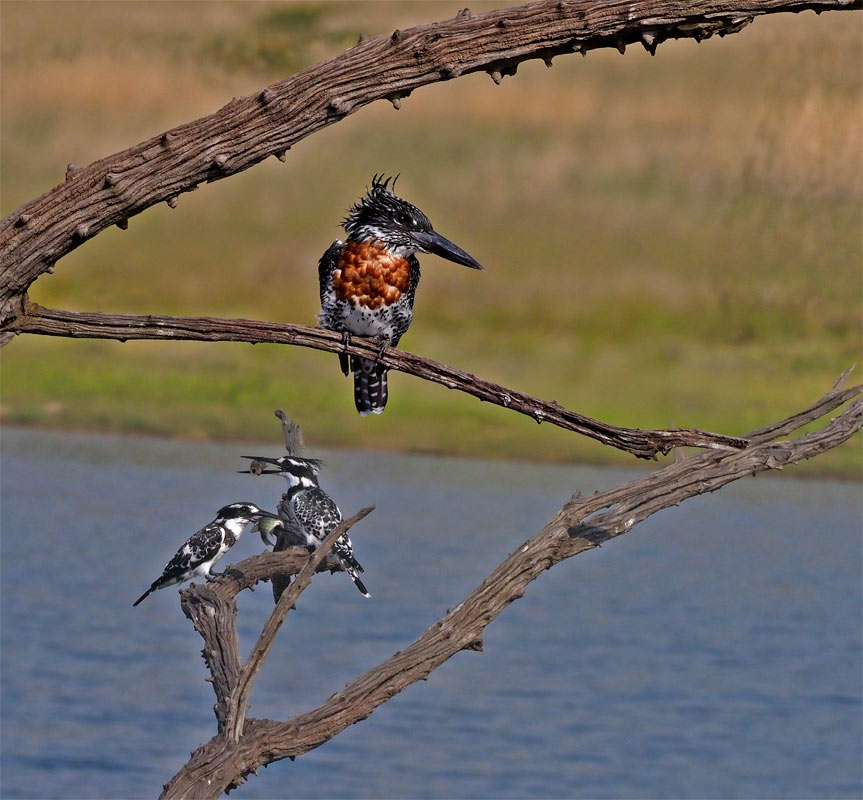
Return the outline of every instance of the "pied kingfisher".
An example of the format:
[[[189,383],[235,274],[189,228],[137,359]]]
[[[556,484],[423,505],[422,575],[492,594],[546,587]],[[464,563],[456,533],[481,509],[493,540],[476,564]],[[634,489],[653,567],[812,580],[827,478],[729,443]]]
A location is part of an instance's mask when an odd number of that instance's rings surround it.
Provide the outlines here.
[[[257,456],[242,456],[255,462],[261,462],[274,465],[278,469],[250,469],[241,472],[255,474],[280,474],[287,480],[288,488],[279,505],[280,515],[289,523],[284,527],[289,539],[295,539],[294,543],[314,551],[331,531],[341,523],[342,515],[336,503],[319,486],[318,478],[321,462],[316,459],[308,459],[292,456],[285,456],[276,459]],[[347,534],[343,534],[336,541],[332,551],[359,591],[366,597],[371,597],[357,573],[365,571],[353,554],[352,542]],[[262,539],[266,528],[260,528]]]
[[[343,224],[348,236],[346,241],[336,240],[322,256],[318,266],[321,303],[319,321],[322,327],[343,333],[347,344],[350,334],[381,338],[382,352],[390,345],[396,345],[412,322],[415,291],[420,279],[420,266],[414,252],[431,253],[467,267],[482,270],[482,266],[466,252],[433,230],[431,223],[423,212],[391,191],[396,180],[375,175],[366,195],[350,208]],[[356,408],[362,416],[383,411],[387,401],[387,370],[375,361],[351,356],[349,364],[354,376],[354,396]],[[347,354],[339,355],[342,370],[347,376],[349,367]]]
[[[192,535],[179,549],[174,556],[166,565],[160,577],[152,583],[148,590],[134,602],[132,606],[138,606],[151,592],[198,577],[203,577],[208,580],[212,577],[211,568],[239,539],[248,524],[259,521],[264,518],[277,518],[276,516],[262,510],[252,503],[237,502],[227,505],[219,510],[215,519]]]

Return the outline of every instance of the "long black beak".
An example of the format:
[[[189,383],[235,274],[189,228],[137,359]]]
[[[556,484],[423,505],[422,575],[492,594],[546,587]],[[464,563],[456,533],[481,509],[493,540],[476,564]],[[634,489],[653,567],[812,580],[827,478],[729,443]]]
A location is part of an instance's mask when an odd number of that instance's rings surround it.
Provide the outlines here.
[[[243,458],[254,461],[258,461],[267,463],[272,464],[278,466],[278,460],[274,458],[258,456],[240,456]]]
[[[411,236],[423,251],[431,253],[456,263],[478,270],[484,269],[475,259],[452,242],[434,231],[428,232],[412,232]]]
[[[269,475],[270,474],[279,475],[283,473],[279,470],[256,470],[251,469],[247,470],[242,470],[236,471],[240,474]]]
[[[281,469],[270,470],[263,469],[262,462],[279,466],[276,459],[266,457],[250,456],[240,456],[253,462],[248,470],[241,470],[237,473],[244,474],[252,474],[256,475],[267,474],[283,474]]]

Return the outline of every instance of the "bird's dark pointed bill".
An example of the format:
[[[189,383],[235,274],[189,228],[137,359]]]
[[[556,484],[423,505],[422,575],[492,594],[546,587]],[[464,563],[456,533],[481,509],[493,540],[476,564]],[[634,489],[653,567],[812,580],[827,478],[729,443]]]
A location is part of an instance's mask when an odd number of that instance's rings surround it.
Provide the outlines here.
[[[257,475],[268,474],[272,474],[279,475],[283,474],[281,470],[259,470],[261,471],[253,470],[241,470],[237,472],[240,474],[252,474]]]
[[[475,259],[452,242],[434,231],[430,232],[415,232],[411,234],[414,239],[425,251],[470,268],[480,270],[484,269]]]

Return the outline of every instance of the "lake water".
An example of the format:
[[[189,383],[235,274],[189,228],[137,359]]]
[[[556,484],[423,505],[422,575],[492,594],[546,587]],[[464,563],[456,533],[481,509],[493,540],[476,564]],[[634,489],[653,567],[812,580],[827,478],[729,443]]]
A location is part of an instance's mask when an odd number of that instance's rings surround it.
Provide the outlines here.
[[[857,484],[761,477],[661,513],[604,547],[564,562],[542,576],[487,629],[484,653],[462,653],[324,746],[300,758],[271,765],[230,796],[240,798],[571,798],[860,798],[861,792],[861,492]],[[271,446],[217,445],[6,429],[2,441],[2,792],[4,798],[152,798],[182,765],[191,750],[214,733],[213,696],[200,655],[201,641],[181,612],[175,588],[155,593],[136,609],[131,606],[183,540],[229,501],[250,500],[273,509],[285,483],[279,478],[237,475],[243,453],[280,454],[276,438]],[[283,719],[320,703],[354,677],[403,647],[462,598],[505,556],[540,527],[577,488],[586,493],[618,484],[634,472],[328,451],[322,483],[347,514],[373,502],[378,510],[351,532],[373,599],[363,599],[344,575],[319,575],[289,616],[254,690],[252,715]],[[240,598],[240,630],[245,655],[272,606],[267,586]],[[262,548],[258,536],[246,536],[218,568]]]

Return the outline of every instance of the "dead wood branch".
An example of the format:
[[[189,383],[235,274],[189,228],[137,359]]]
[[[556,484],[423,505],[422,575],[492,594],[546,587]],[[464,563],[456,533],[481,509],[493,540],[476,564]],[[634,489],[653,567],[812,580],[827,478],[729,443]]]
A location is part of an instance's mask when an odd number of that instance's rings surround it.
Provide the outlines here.
[[[461,391],[488,402],[583,435],[641,458],[652,459],[677,447],[685,446],[727,449],[738,449],[748,445],[745,438],[727,436],[694,429],[648,430],[615,426],[569,410],[555,402],[542,401],[527,394],[506,388],[444,364],[391,347],[381,357],[379,341],[352,337],[350,346],[345,347],[341,335],[324,329],[287,324],[238,319],[193,318],[147,315],[128,315],[61,311],[28,304],[27,313],[16,320],[11,329],[15,333],[31,333],[78,338],[181,340],[274,343],[301,346],[337,353],[346,352],[379,361],[386,366],[447,387]]]
[[[479,15],[460,13],[452,19],[366,39],[336,57],[308,68],[253,95],[234,99],[211,115],[180,126],[85,167],[69,169],[63,183],[14,211],[0,223],[0,331],[24,311],[25,294],[33,281],[79,245],[112,225],[127,227],[129,218],[164,200],[174,207],[179,194],[241,172],[274,154],[282,159],[293,144],[376,100],[384,99],[398,107],[401,99],[422,86],[485,70],[497,84],[526,60],[540,58],[550,64],[552,57],[606,47],[622,50],[636,42],[653,54],[660,43],[671,38],[701,39],[738,32],[756,15],[811,10],[860,9],[862,0],[701,0],[685,3],[668,0],[596,3],[591,0],[543,0]]]
[[[217,701],[214,707],[219,731],[225,731],[230,718],[236,731],[242,728],[248,708],[249,694],[260,667],[285,616],[300,594],[309,584],[314,573],[327,570],[333,572],[342,570],[341,562],[329,553],[335,541],[375,508],[366,507],[336,527],[311,556],[304,548],[296,547],[279,552],[265,552],[228,567],[211,582],[194,584],[180,592],[182,609],[204,640],[202,655],[209,671]],[[236,597],[243,589],[252,589],[259,581],[298,574],[297,579],[289,585],[291,591],[283,593],[264,629],[245,667],[241,668],[236,627]],[[290,602],[280,603],[290,595]],[[237,688],[242,684],[244,688],[240,694]]]
[[[195,751],[181,771],[166,786],[162,798],[213,798],[242,782],[249,773],[276,760],[296,757],[326,742],[350,725],[365,719],[384,702],[413,683],[424,678],[460,650],[481,650],[483,630],[508,604],[522,596],[528,584],[557,563],[598,546],[612,538],[625,533],[654,513],[757,472],[773,470],[813,457],[845,442],[863,426],[863,387],[842,390],[841,382],[810,408],[749,435],[754,444],[743,451],[705,451],[613,489],[584,498],[576,494],[541,531],[518,547],[465,599],[406,648],[359,677],[319,707],[285,722],[248,718],[241,739],[233,744],[221,733]],[[847,408],[820,429],[785,442],[776,440],[850,402]],[[213,604],[213,613],[219,615],[221,606]],[[219,674],[231,671],[222,665]],[[206,589],[222,591],[212,584]]]
[[[225,728],[225,734],[230,742],[237,743],[241,737],[249,706],[251,690],[278,631],[289,611],[310,582],[319,565],[326,559],[337,539],[348,531],[358,522],[374,510],[374,506],[363,509],[342,522],[327,535],[288,588],[280,597],[248,659],[229,698]]]

